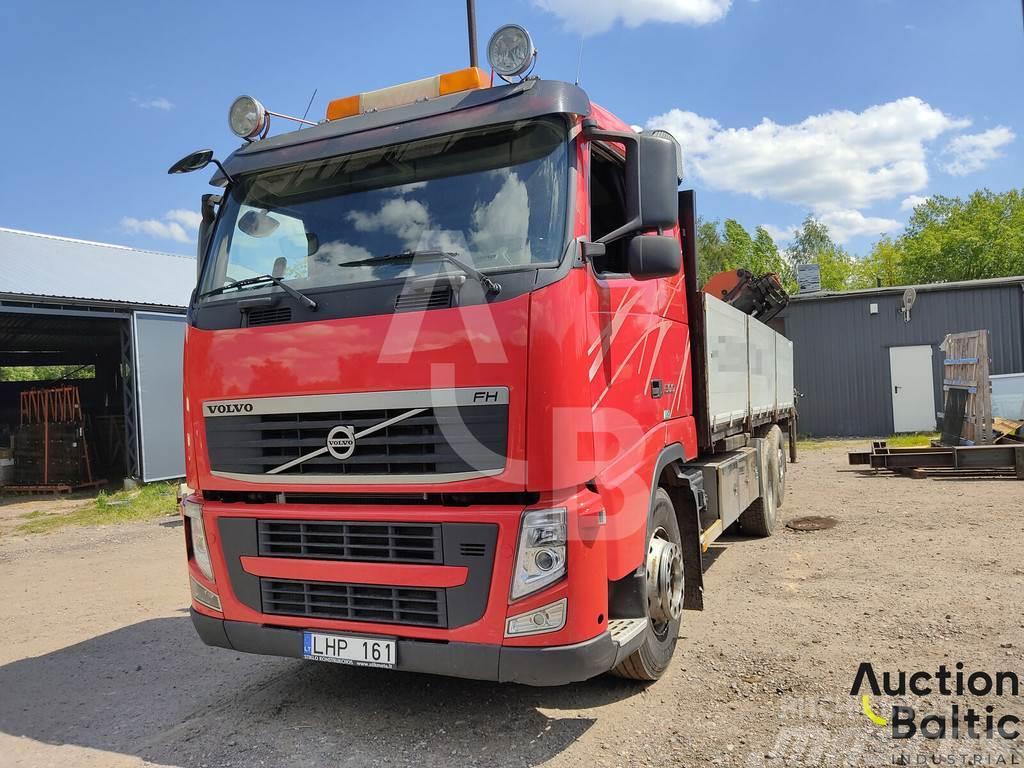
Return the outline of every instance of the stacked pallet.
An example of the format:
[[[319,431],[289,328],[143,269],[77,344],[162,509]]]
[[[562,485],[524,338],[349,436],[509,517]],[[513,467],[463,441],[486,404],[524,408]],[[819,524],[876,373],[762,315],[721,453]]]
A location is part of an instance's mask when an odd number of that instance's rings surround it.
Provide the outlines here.
[[[63,386],[21,392],[21,421],[13,442],[13,484],[6,487],[9,491],[66,491],[97,484],[93,477],[91,457],[87,440],[85,419],[82,412],[79,391],[76,386]]]

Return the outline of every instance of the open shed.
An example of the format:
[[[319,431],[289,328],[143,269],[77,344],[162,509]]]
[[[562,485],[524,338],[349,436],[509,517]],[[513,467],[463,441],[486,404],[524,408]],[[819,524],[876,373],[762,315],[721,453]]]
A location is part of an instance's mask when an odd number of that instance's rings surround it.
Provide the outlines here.
[[[81,367],[77,377],[60,381],[41,379],[0,381],[0,461],[13,451],[12,438],[25,423],[22,393],[71,384],[79,395],[93,477],[110,481],[126,477],[149,481],[184,476],[184,455],[182,417],[182,357],[186,305],[195,281],[196,261],[190,257],[0,228],[0,367],[29,371],[28,367],[57,366]],[[10,482],[12,458],[5,460],[4,482]]]

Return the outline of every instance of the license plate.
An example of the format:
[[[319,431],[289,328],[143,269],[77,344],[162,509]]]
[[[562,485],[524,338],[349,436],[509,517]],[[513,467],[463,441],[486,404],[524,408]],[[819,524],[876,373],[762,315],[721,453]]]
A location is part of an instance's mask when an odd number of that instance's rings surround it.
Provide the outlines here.
[[[342,664],[390,668],[395,665],[397,658],[397,648],[395,639],[347,635],[331,634],[305,631],[303,643],[303,656],[307,659]]]

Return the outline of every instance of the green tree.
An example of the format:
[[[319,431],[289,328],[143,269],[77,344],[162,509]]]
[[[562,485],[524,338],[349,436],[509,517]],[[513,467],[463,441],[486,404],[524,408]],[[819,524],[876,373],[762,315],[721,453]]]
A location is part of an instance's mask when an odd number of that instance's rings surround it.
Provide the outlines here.
[[[771,235],[762,226],[758,226],[755,231],[752,253],[751,271],[757,275],[768,273],[774,273],[779,275],[781,281],[788,292],[794,293],[797,288],[794,272],[792,266],[779,250]]]
[[[786,250],[789,261],[794,265],[815,263],[821,253],[833,250],[837,248],[830,235],[827,226],[808,214],[801,226],[795,230],[794,238]]]
[[[714,274],[723,270],[737,268],[732,263],[729,246],[719,231],[718,222],[698,219],[697,228],[698,276],[699,284],[703,284]]]
[[[873,245],[871,253],[856,264],[856,273],[854,277],[854,286],[860,288],[869,288],[883,286],[896,286],[906,284],[904,264],[904,250],[898,241],[894,241],[891,237],[885,236]]]
[[[734,269],[743,268],[750,269],[753,261],[753,241],[746,229],[734,219],[726,219],[723,226],[725,242],[729,250],[730,268]]]
[[[916,207],[898,244],[902,254],[902,277],[909,283],[926,283],[1024,275],[1024,190],[1013,190],[1003,193],[994,193],[987,189],[975,191],[967,200],[937,195]]]
[[[791,264],[819,264],[822,290],[843,291],[854,287],[856,283],[858,267],[856,260],[844,249],[833,241],[826,225],[808,215],[796,232],[792,243],[787,249],[787,255]]]

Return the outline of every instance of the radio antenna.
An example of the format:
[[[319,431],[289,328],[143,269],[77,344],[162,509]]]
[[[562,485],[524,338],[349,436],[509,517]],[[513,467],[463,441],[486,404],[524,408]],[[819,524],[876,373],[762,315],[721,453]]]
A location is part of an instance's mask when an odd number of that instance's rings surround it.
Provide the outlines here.
[[[318,89],[314,87],[314,90],[307,105],[306,109],[302,115],[302,119],[305,120],[317,93]]]
[[[577,71],[575,81],[575,85],[579,86],[581,74],[582,57],[584,38],[582,34],[581,34],[579,43],[578,52]]]

